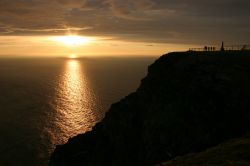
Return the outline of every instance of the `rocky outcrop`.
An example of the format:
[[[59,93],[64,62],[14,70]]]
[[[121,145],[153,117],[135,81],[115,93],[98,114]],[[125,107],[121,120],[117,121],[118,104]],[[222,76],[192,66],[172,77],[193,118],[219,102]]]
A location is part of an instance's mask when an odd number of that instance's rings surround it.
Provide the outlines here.
[[[232,138],[238,137],[250,131],[250,52],[246,51],[234,51],[230,52],[192,52],[172,53],[164,55],[148,68],[148,74],[142,81],[140,86],[137,91],[124,98],[120,102],[113,104],[103,120],[94,127],[92,131],[77,136],[69,140],[67,144],[58,146],[51,157],[50,166],[64,166],[85,165],[96,166],[107,165],[112,166],[123,165],[154,165],[174,158],[177,156],[201,151]]]

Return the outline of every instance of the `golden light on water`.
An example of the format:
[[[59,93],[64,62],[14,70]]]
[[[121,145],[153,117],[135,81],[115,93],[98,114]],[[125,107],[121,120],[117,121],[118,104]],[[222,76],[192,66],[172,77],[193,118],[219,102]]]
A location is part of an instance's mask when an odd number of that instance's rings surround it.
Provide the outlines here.
[[[55,123],[57,130],[56,135],[57,139],[56,143],[65,143],[69,138],[81,133],[88,131],[96,122],[96,116],[94,111],[95,103],[94,96],[89,85],[86,74],[82,68],[81,64],[78,60],[74,59],[69,59],[66,63],[65,67],[64,72],[60,79],[57,91],[56,100],[56,117]]]

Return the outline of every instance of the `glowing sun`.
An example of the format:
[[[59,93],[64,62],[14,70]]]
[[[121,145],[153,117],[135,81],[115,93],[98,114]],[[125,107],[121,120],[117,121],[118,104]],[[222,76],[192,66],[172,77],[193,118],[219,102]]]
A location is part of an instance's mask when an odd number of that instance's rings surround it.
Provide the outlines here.
[[[62,43],[68,46],[76,46],[89,43],[90,42],[90,38],[81,36],[73,36],[69,35],[71,36],[61,36],[53,37],[52,40]]]
[[[71,54],[67,57],[70,59],[75,59],[79,57],[75,54]]]

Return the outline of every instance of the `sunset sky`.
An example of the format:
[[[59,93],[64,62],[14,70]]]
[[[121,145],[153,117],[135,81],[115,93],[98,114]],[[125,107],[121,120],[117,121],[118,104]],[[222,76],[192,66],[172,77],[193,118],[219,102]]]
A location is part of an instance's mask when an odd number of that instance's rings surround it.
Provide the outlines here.
[[[71,54],[86,55],[154,55],[158,56],[163,53],[176,50],[185,50],[191,47],[197,47],[205,45],[219,45],[222,40],[229,44],[248,44],[250,31],[250,0],[219,0],[215,1],[207,0],[0,0],[0,56],[13,55],[67,55]],[[76,36],[72,38],[65,38],[65,36]]]

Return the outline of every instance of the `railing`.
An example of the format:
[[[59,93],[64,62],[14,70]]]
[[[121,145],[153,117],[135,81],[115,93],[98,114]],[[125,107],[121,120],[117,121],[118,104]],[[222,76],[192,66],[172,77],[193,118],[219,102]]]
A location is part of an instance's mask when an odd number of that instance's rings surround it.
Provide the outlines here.
[[[250,50],[250,44],[245,44],[247,45],[238,45],[226,46],[223,48],[227,51],[236,51],[239,50],[237,51],[242,50]]]
[[[189,48],[189,51],[218,51],[216,47],[205,47],[207,48],[203,47],[205,48]]]
[[[246,50],[250,50],[250,44],[247,44],[243,45],[236,45],[228,46],[224,46],[224,50],[227,51],[237,51]],[[213,46],[206,46],[202,48],[189,48],[189,51],[219,51],[222,49],[219,49]]]

